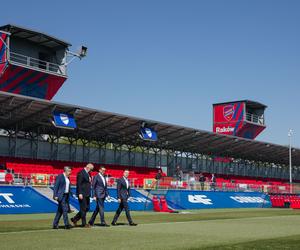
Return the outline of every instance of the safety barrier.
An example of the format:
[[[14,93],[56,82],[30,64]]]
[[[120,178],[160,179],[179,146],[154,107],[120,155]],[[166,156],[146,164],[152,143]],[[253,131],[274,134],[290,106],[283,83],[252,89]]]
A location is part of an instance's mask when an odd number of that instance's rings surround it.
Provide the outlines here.
[[[267,208],[271,207],[270,197],[266,194],[258,192],[220,192],[197,191],[183,190],[168,190],[165,195],[168,203],[173,209],[196,209],[219,208]]]
[[[151,199],[148,198],[136,190],[135,189],[131,189],[131,196],[128,201],[130,209],[130,210],[137,211],[143,211],[147,210],[152,211],[153,207]],[[117,197],[117,190],[114,188],[109,188],[109,196],[105,201],[105,211],[116,211],[119,205]],[[75,188],[72,188],[72,194],[70,198],[70,204],[76,208],[77,209],[79,209],[79,204],[77,196],[76,197],[76,192]],[[96,206],[96,202],[92,197],[90,200],[90,211],[94,210]]]
[[[4,186],[0,186],[0,214],[23,214],[30,213],[28,214],[39,213],[51,213],[56,211],[57,205],[52,201],[39,193],[31,187],[26,187]]]

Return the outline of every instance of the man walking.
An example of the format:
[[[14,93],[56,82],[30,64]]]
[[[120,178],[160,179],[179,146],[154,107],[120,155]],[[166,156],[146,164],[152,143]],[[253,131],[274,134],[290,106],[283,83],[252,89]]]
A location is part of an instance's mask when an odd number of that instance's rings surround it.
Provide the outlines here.
[[[199,180],[200,184],[201,190],[202,192],[204,190],[205,180],[206,182],[206,178],[201,172],[200,174]]]
[[[128,199],[130,196],[130,184],[128,178],[129,174],[129,170],[125,170],[123,174],[123,177],[118,180],[117,185],[117,194],[119,205],[115,215],[111,224],[114,226],[117,225],[116,223],[123,209],[125,209],[126,216],[130,226],[138,226],[132,220],[129,209],[128,203]]]
[[[77,194],[80,207],[80,210],[71,220],[75,226],[77,225],[77,221],[82,220],[82,227],[90,227],[90,225],[86,223],[86,214],[89,210],[90,206],[91,184],[91,179],[90,172],[94,169],[94,165],[90,163],[86,165],[86,167],[77,174],[76,193]]]
[[[211,181],[211,190],[216,191],[216,179],[215,174],[212,174]]]
[[[93,178],[92,187],[93,196],[97,204],[96,203],[96,208],[89,222],[89,226],[93,226],[98,213],[100,214],[100,222],[101,222],[100,226],[104,226],[108,227],[109,225],[105,222],[104,215],[104,206],[105,198],[109,196],[106,179],[104,177],[106,169],[103,166],[99,168],[99,174],[97,175]]]
[[[59,220],[63,214],[64,226],[65,224],[65,229],[71,229],[72,226],[69,223],[68,217],[69,205],[70,184],[69,175],[70,177],[71,172],[71,168],[66,166],[65,168],[64,166],[64,173],[61,174],[57,176],[54,187],[54,191],[53,198],[58,202],[58,206],[57,210],[56,215],[53,222],[53,229],[58,229]]]

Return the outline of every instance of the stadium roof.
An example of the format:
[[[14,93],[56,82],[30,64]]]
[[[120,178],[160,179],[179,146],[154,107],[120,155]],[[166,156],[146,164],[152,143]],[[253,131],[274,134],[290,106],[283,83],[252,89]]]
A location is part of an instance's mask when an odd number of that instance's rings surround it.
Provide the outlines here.
[[[11,33],[11,36],[29,40],[32,42],[40,44],[47,47],[54,48],[64,46],[62,47],[67,47],[71,46],[71,44],[67,42],[50,35],[37,31],[19,26],[11,24],[6,24],[8,25],[1,26],[0,29],[1,30]]]
[[[248,100],[237,100],[239,101],[224,102],[218,103],[214,103],[213,106],[218,105],[226,104],[230,104],[239,102],[243,102],[246,103],[247,107],[256,108],[262,108],[264,109],[268,107],[266,105],[256,101]]]
[[[39,126],[40,133],[44,134],[57,135],[58,131],[60,136],[64,136],[83,139],[116,143],[122,143],[135,146],[150,146],[170,150],[229,157],[288,165],[289,160],[288,147],[265,142],[246,139],[232,136],[222,135],[198,129],[186,127],[145,119],[98,110],[72,105],[23,96],[0,91],[0,128],[8,130],[15,130],[16,125],[19,131],[30,132],[35,132]],[[51,121],[53,111],[72,113],[77,121],[77,130],[61,129],[54,127]],[[138,133],[142,122],[146,122],[148,126],[154,128],[158,134],[158,142],[153,142],[143,141],[139,137]],[[300,149],[293,148],[293,165],[300,166]]]

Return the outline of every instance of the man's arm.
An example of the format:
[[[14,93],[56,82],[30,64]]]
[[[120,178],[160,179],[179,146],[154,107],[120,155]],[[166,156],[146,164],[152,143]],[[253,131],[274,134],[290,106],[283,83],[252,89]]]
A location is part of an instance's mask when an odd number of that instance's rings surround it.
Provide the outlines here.
[[[120,199],[121,199],[121,193],[120,195],[121,191],[121,182],[119,178],[117,181],[117,198]]]
[[[92,183],[92,197],[96,197],[96,193],[95,190],[97,182],[97,176],[94,176]]]
[[[53,198],[54,199],[56,200],[58,197],[58,191],[60,184],[60,176],[56,176],[58,177],[56,178],[54,187]]]
[[[77,183],[78,195],[83,194],[82,185],[83,177],[82,172],[79,172],[77,176]]]
[[[107,185],[107,182],[105,188],[105,193],[106,197],[109,197],[109,193]]]

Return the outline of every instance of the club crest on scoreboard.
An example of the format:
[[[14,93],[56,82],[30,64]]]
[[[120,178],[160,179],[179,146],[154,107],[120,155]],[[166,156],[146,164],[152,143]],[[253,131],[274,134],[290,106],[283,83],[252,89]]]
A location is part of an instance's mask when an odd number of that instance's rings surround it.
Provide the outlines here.
[[[235,112],[235,108],[234,105],[230,104],[232,105],[227,105],[223,107],[223,114],[224,118],[228,121],[232,120],[233,117]]]

